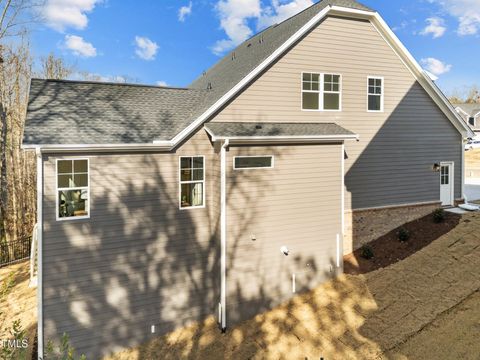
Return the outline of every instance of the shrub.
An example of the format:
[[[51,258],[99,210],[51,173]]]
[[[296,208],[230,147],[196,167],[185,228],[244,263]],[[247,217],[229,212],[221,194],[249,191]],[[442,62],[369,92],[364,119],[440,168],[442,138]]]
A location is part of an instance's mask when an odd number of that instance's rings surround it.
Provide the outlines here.
[[[436,209],[433,213],[433,219],[435,223],[440,223],[444,221],[446,216],[445,213],[444,209],[440,208],[438,209]]]
[[[64,333],[58,346],[55,346],[54,344],[50,339],[47,343],[46,350],[47,359],[64,360],[73,360],[77,359],[82,360],[86,360],[86,356],[82,354],[78,359],[75,350],[70,344],[70,340],[68,334]]]
[[[400,228],[397,235],[399,240],[403,242],[408,240],[410,237],[410,233],[407,229],[403,228]]]
[[[368,260],[372,258],[373,258],[374,255],[373,250],[370,246],[366,245],[363,245],[361,249],[361,256],[366,259]]]
[[[5,328],[5,333],[9,334],[9,339],[18,346],[10,346],[7,342],[7,344],[0,345],[0,360],[11,360],[26,359],[26,356],[28,348],[28,341],[26,337],[26,332],[21,325],[20,320],[14,320],[10,328]],[[4,341],[9,341],[6,339],[0,339]]]

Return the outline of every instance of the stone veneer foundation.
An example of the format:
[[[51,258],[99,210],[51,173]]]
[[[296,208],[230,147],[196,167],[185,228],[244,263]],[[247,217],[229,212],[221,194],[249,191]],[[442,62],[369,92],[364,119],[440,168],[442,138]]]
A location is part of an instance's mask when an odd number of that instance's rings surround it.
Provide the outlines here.
[[[345,211],[345,219],[344,242],[343,250],[345,255],[350,253],[359,248],[363,245],[385,234],[403,224],[425,216],[440,207],[440,202],[431,202],[431,203],[411,205],[404,205],[380,208],[372,209]]]

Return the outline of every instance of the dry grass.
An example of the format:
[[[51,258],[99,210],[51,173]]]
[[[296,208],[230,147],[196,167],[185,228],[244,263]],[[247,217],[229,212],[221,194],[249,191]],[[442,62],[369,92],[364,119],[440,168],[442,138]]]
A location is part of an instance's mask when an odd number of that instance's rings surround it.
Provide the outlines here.
[[[6,282],[11,282],[11,286],[8,286],[9,289],[0,295],[0,339],[8,339],[11,337],[8,330],[12,325],[13,321],[20,320],[21,327],[26,330],[29,344],[33,345],[34,337],[36,332],[37,316],[36,288],[29,288],[29,261],[25,261],[6,267],[0,268],[0,288],[4,288]]]

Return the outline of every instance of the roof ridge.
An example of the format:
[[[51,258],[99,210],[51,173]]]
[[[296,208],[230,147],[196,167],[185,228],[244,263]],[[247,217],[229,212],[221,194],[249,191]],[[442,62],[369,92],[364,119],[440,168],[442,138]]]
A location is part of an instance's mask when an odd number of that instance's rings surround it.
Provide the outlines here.
[[[59,79],[47,79],[31,77],[31,81],[40,81],[53,83],[57,82],[58,83],[85,84],[100,85],[110,85],[130,87],[138,87],[153,88],[162,89],[177,90],[200,91],[207,91],[203,89],[198,89],[187,87],[160,86],[148,84],[125,83],[113,82],[108,82],[89,80],[81,80]]]

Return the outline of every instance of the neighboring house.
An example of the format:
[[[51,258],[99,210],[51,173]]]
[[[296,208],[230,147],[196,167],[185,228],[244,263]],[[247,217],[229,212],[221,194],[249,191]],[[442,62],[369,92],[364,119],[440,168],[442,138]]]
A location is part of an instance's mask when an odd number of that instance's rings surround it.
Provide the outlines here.
[[[209,315],[216,316],[222,329],[279,303],[342,272],[342,255],[399,225],[443,205],[452,205],[463,197],[463,139],[473,133],[376,12],[352,0],[322,1],[284,22],[271,27],[243,43],[185,89],[134,85],[32,79],[23,148],[37,151],[39,251],[39,314],[38,341],[41,354],[45,342],[68,332],[72,345],[92,358],[135,344]]]
[[[475,104],[454,104],[456,110],[460,115],[465,122],[470,126],[472,130],[476,133],[480,132],[480,102]]]

